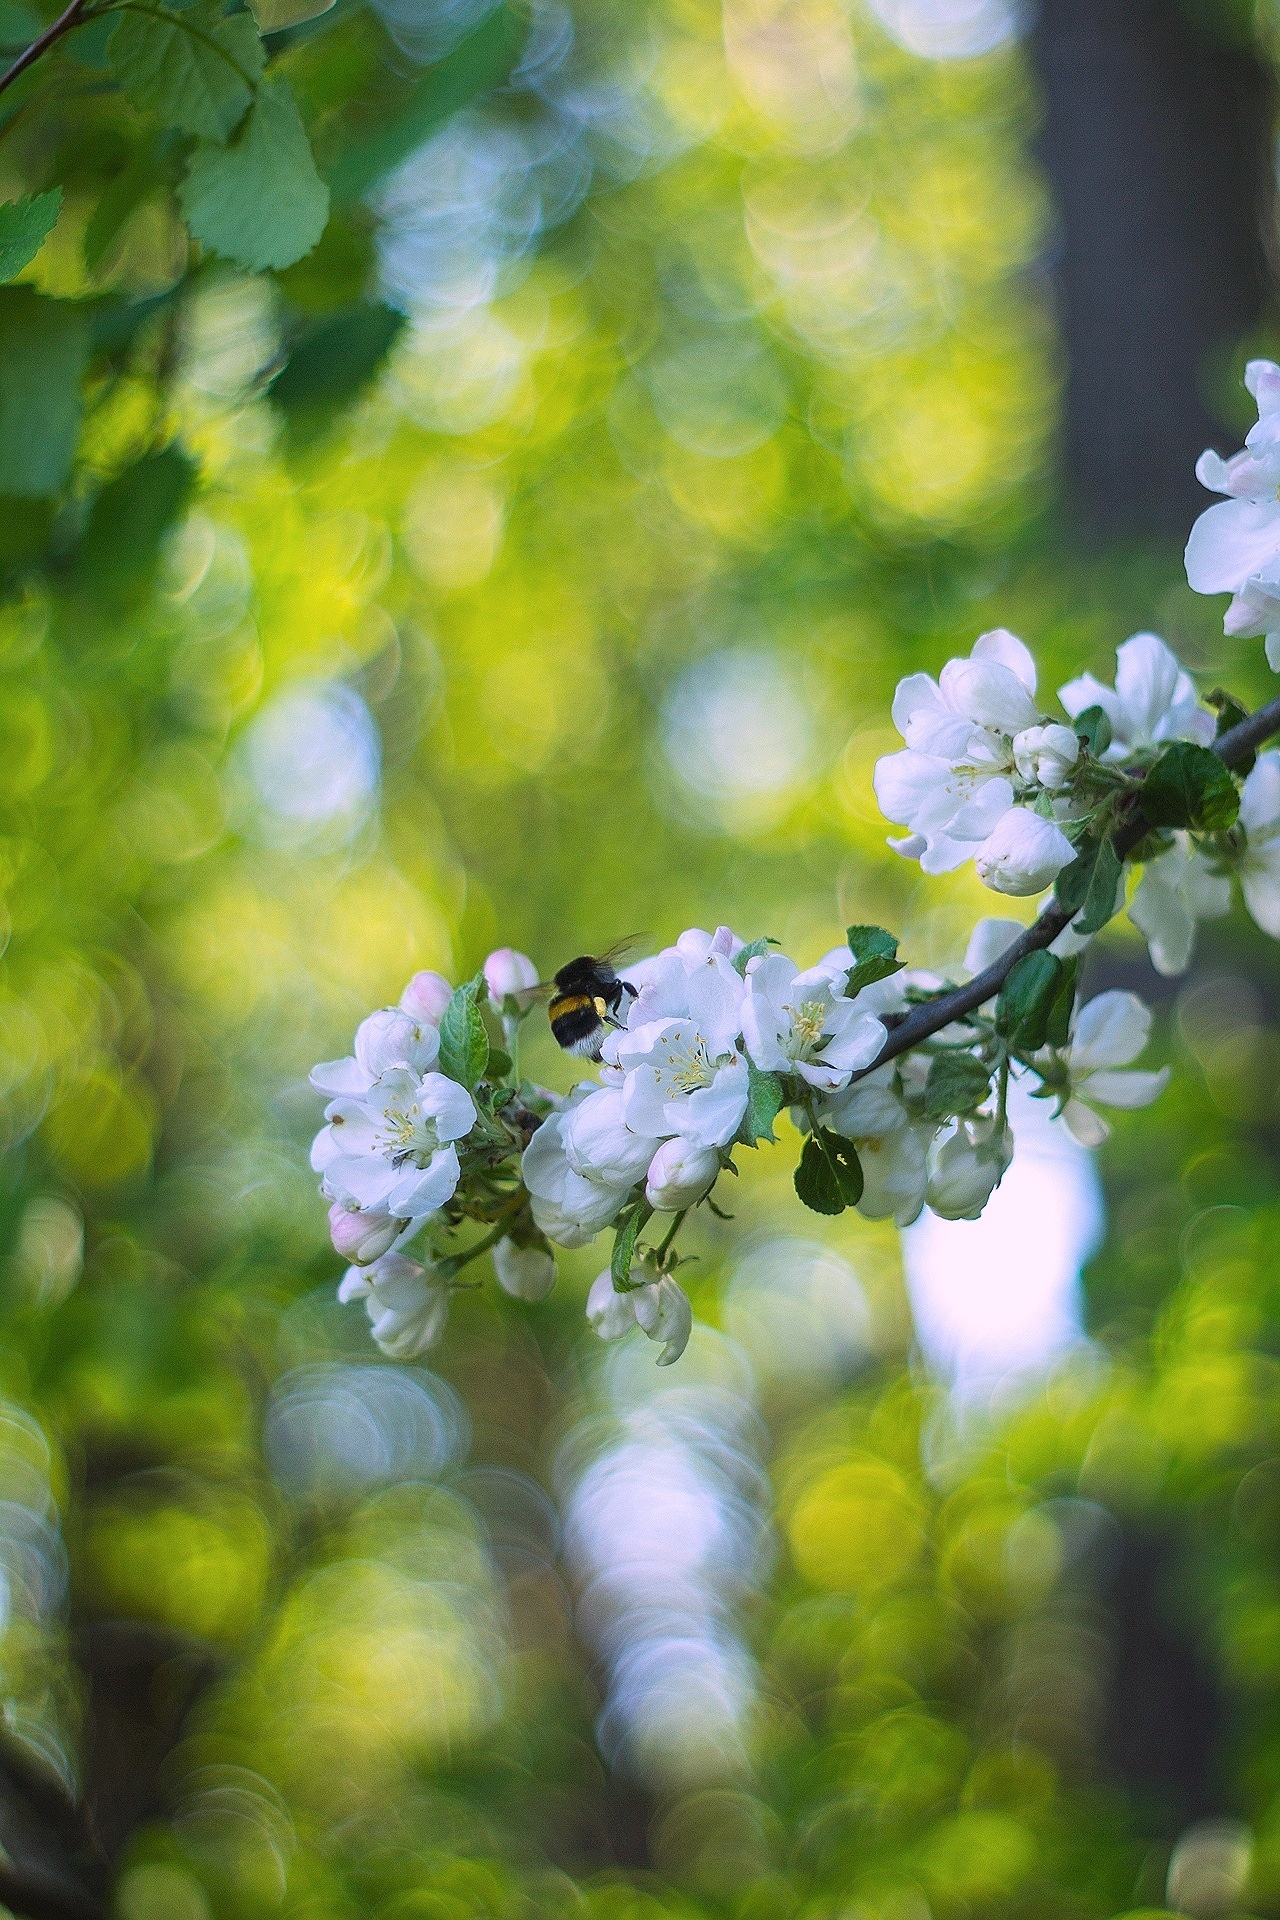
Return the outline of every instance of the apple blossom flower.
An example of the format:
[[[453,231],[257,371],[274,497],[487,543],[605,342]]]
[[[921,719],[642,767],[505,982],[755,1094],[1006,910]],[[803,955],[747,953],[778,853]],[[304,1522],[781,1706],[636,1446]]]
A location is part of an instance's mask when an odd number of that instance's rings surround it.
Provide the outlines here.
[[[309,1074],[310,1084],[323,1095],[361,1097],[369,1091],[380,1074],[394,1067],[406,1067],[420,1074],[435,1066],[439,1050],[439,1028],[418,1013],[385,1007],[368,1016],[356,1031],[353,1056],[316,1065]]]
[[[1192,845],[1188,835],[1178,832],[1170,846],[1146,864],[1128,910],[1129,917],[1147,939],[1152,966],[1165,977],[1181,974],[1190,962],[1197,920],[1222,917],[1230,908],[1231,894],[1229,878],[1216,871],[1210,859]]]
[[[545,1298],[554,1286],[556,1272],[555,1257],[543,1246],[520,1246],[508,1236],[503,1236],[490,1251],[496,1276],[502,1288],[509,1296],[531,1302],[538,1302]]]
[[[622,1118],[633,1134],[658,1139],[679,1133],[696,1147],[725,1146],[739,1128],[747,1103],[748,1071],[740,1040],[745,983],[723,951],[716,949],[717,934],[702,959],[675,950],[658,957],[628,1011],[626,1028],[610,1033],[602,1048],[606,1075],[616,1068],[623,1094]]]
[[[415,973],[403,992],[400,1002],[401,1009],[420,1019],[438,1027],[453,992],[451,984],[437,972],[425,970]]]
[[[1280,939],[1280,751],[1272,749],[1260,754],[1242,786],[1239,820],[1245,831],[1245,846],[1238,868],[1246,907],[1257,925],[1272,937]]]
[[[648,1204],[657,1211],[681,1212],[696,1204],[711,1189],[721,1170],[720,1158],[714,1148],[698,1148],[677,1134],[663,1141],[654,1153],[647,1172],[645,1194]]]
[[[932,1129],[913,1126],[910,1111],[894,1088],[896,1064],[892,1062],[849,1087],[820,1101],[817,1113],[821,1124],[855,1142],[865,1183],[856,1209],[869,1219],[893,1217],[899,1226],[911,1225],[924,1207],[927,1179],[927,1143]]]
[[[821,965],[802,973],[786,955],[772,954],[753,959],[747,964],[746,993],[742,1003],[742,1033],[747,1052],[759,1069],[799,1076],[815,1088],[829,1091],[846,1085],[852,1072],[873,1062],[885,1044],[886,1030],[879,1019],[842,996],[847,976]]]
[[[380,1210],[406,1220],[419,1220],[443,1206],[455,1192],[461,1170],[453,1142],[464,1137],[475,1123],[476,1107],[466,1090],[443,1074],[431,1071],[421,1075],[405,1065],[384,1070],[362,1096],[332,1099],[325,1111],[326,1123],[312,1144],[312,1167],[322,1175],[322,1192],[353,1211]]]
[[[1229,497],[1205,510],[1195,522],[1184,553],[1188,581],[1193,590],[1207,595],[1226,591],[1233,596],[1224,618],[1224,632],[1233,637],[1265,636],[1266,657],[1273,668],[1280,670],[1280,367],[1262,358],[1247,363],[1244,383],[1258,405],[1259,419],[1246,437],[1244,449],[1227,460],[1207,449],[1196,464],[1196,476],[1204,487]]]
[[[394,1216],[384,1211],[354,1209],[336,1200],[329,1209],[329,1222],[332,1244],[336,1253],[359,1266],[370,1264],[388,1252],[413,1224],[410,1220]]]
[[[1007,895],[1024,896],[1041,892],[1052,883],[1058,872],[1075,857],[1075,848],[1055,823],[1026,807],[1014,807],[1007,811],[974,856],[979,879],[993,890]]]
[[[539,973],[531,959],[522,953],[508,947],[495,950],[485,959],[483,970],[491,999],[499,1008],[506,999],[514,1000],[520,1010],[528,1005],[528,996],[539,984]]]
[[[593,1090],[565,1116],[561,1136],[568,1161],[574,1172],[605,1185],[627,1188],[645,1175],[658,1144],[658,1135],[639,1135],[624,1122],[624,1088],[616,1086],[606,1086]]]
[[[1217,716],[1198,704],[1194,684],[1168,646],[1154,633],[1138,633],[1118,646],[1115,687],[1107,687],[1088,672],[1058,689],[1062,705],[1073,719],[1092,706],[1101,706],[1111,723],[1112,739],[1101,759],[1116,764],[1173,741],[1182,740],[1208,746],[1216,736]]]
[[[956,1120],[953,1129],[937,1142],[930,1154],[926,1201],[931,1210],[941,1218],[951,1220],[977,1220],[1012,1161],[1014,1149],[1013,1134],[998,1116]]]
[[[1061,1118],[1076,1139],[1089,1148],[1099,1145],[1110,1133],[1109,1125],[1093,1109],[1093,1102],[1125,1109],[1144,1106],[1155,1100],[1169,1080],[1169,1069],[1124,1071],[1148,1044],[1152,1019],[1151,1010],[1133,993],[1112,989],[1095,996],[1078,1011],[1064,1059],[1069,1089]]]
[[[1036,784],[1048,790],[1058,790],[1068,785],[1080,751],[1079,739],[1072,729],[1056,722],[1048,722],[1025,729],[1012,739],[1012,752],[1016,771],[1029,785]]]
[[[671,1365],[683,1352],[692,1330],[692,1311],[687,1297],[676,1281],[666,1274],[655,1281],[620,1293],[614,1288],[611,1271],[607,1269],[598,1276],[588,1294],[586,1313],[589,1323],[603,1340],[619,1339],[638,1324],[648,1337],[663,1346],[657,1365]]]
[[[391,1358],[407,1360],[422,1354],[440,1338],[448,1316],[448,1291],[433,1268],[391,1252],[367,1267],[350,1267],[338,1289],[338,1300],[344,1303],[363,1298],[376,1344]]]
[[[531,1197],[531,1210],[536,1224],[548,1239],[568,1249],[586,1245],[614,1218],[630,1193],[632,1182],[611,1185],[584,1176],[570,1164],[562,1132],[574,1109],[596,1090],[587,1085],[575,1090],[565,1108],[547,1115],[521,1156],[522,1179]]]
[[[622,1337],[636,1325],[634,1305],[634,1290],[620,1292],[614,1287],[611,1269],[607,1268],[599,1274],[589,1290],[585,1309],[588,1322],[599,1337],[607,1341]]]

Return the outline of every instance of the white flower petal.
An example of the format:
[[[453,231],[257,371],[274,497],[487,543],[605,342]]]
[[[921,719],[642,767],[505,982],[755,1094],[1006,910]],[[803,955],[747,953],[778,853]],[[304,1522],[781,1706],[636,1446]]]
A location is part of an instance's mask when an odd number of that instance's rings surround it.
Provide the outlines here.
[[[1152,1021],[1151,1009],[1133,993],[1113,988],[1096,996],[1080,1008],[1072,1038],[1070,1054],[1073,1073],[1085,1073],[1094,1069],[1126,1066],[1143,1050],[1149,1038]]]

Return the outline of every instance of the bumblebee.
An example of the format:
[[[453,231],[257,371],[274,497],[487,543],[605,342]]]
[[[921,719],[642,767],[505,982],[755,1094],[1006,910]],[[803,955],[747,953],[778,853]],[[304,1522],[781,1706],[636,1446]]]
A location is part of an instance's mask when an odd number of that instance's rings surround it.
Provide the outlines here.
[[[548,1014],[553,1036],[562,1049],[579,1057],[598,1059],[607,1028],[621,1024],[619,1016],[625,1004],[636,997],[636,989],[616,973],[610,963],[630,942],[625,942],[602,957],[578,956],[555,973]]]

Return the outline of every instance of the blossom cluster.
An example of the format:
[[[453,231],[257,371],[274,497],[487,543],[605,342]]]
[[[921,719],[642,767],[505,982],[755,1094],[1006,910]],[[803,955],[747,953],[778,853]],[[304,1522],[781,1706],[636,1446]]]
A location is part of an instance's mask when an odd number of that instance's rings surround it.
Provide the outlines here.
[[[540,1301],[556,1281],[555,1248],[580,1249],[611,1229],[611,1258],[587,1294],[587,1320],[607,1340],[640,1328],[668,1364],[682,1353],[693,1323],[676,1242],[686,1215],[703,1205],[718,1214],[714,1190],[787,1114],[801,1142],[794,1187],[809,1208],[910,1224],[927,1208],[950,1221],[978,1218],[1012,1162],[1008,1086],[1024,1078],[1082,1144],[1097,1146],[1109,1130],[1098,1107],[1141,1107],[1159,1095],[1168,1073],[1134,1066],[1150,1039],[1151,1011],[1128,991],[1079,996],[1081,964],[1093,936],[1126,907],[1161,973],[1180,973],[1190,961],[1197,921],[1228,912],[1235,878],[1258,926],[1280,938],[1280,750],[1243,757],[1213,745],[1245,712],[1222,692],[1201,700],[1191,677],[1159,636],[1140,632],[1118,647],[1113,685],[1085,673],[1058,689],[1059,714],[1041,710],[1036,663],[1024,642],[1003,628],[978,637],[967,657],[901,680],[891,709],[905,748],[878,761],[874,785],[885,816],[908,830],[888,844],[932,875],[973,860],[981,881],[1000,895],[1044,896],[1040,938],[1012,919],[981,920],[954,980],[907,968],[887,930],[859,924],[812,966],[801,968],[769,939],[696,929],[609,979],[591,1032],[597,1075],[557,1094],[520,1077],[520,1031],[542,992],[534,962],[509,947],[493,952],[475,978],[455,987],[435,972],[415,973],[398,1002],[362,1022],[350,1056],[315,1067],[310,1080],[328,1104],[312,1149],[336,1252],[349,1262],[338,1297],[364,1301],[378,1346],[396,1358],[417,1356],[439,1339],[461,1272],[486,1253],[505,1293]],[[1247,375],[1261,415],[1240,455],[1201,457],[1200,479],[1230,496],[1198,521],[1186,553],[1192,587],[1232,593],[1227,632],[1265,633],[1268,658],[1280,670],[1280,368],[1256,361]]]

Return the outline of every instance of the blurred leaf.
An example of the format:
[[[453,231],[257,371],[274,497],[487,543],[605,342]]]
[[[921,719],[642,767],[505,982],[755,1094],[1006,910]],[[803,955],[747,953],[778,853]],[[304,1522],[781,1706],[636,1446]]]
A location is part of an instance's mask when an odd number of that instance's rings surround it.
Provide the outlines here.
[[[925,1113],[928,1118],[938,1121],[970,1113],[986,1098],[990,1090],[992,1069],[965,1052],[956,1051],[937,1055],[931,1062],[925,1087]]]
[[[1210,748],[1179,741],[1166,749],[1147,775],[1141,794],[1142,813],[1152,826],[1208,831],[1222,831],[1233,824],[1239,812],[1239,795],[1229,770]]]
[[[45,23],[37,13],[20,0],[0,0],[0,49],[14,54],[33,42],[43,30]]]
[[[733,958],[732,964],[740,976],[744,977],[750,960],[767,956],[773,946],[778,943],[766,936],[745,944]]]
[[[376,278],[376,260],[372,221],[363,208],[349,208],[332,215],[318,244],[306,257],[279,273],[279,284],[288,302],[303,314],[317,315],[335,312],[363,301]]]
[[[193,235],[213,251],[251,271],[288,266],[310,250],[319,239],[328,216],[329,194],[317,171],[293,96],[285,81],[265,82],[236,137],[226,148],[204,142],[195,149],[178,196]]]
[[[0,205],[0,283],[10,282],[33,260],[57,221],[62,203],[62,188],[58,186],[47,192]]]
[[[652,1216],[653,1208],[642,1198],[616,1229],[611,1258],[611,1272],[615,1289],[621,1292],[632,1290],[630,1275],[636,1241],[641,1230]]]
[[[139,0],[129,0],[109,45],[109,63],[132,103],[155,116],[164,124],[207,141],[224,142],[244,117],[264,68],[266,56],[249,14],[224,15],[215,0],[197,0],[178,14],[142,7]]]
[[[331,413],[353,398],[379,370],[406,323],[404,315],[382,304],[362,304],[347,311],[329,316],[302,330],[290,348],[288,362],[272,386],[272,397],[291,419],[309,412]]]
[[[1110,719],[1105,709],[1097,704],[1086,709],[1077,716],[1072,724],[1077,737],[1083,739],[1089,752],[1096,758],[1101,757],[1112,742],[1112,729]]]
[[[866,925],[855,925],[847,929],[847,942],[855,962],[846,984],[846,997],[852,998],[869,984],[892,975],[901,969],[904,963],[897,959],[898,939],[880,928]]]
[[[78,438],[81,416],[81,380],[89,353],[89,320],[84,310],[69,303],[51,300],[22,287],[0,292],[0,492],[31,498],[48,497],[60,492],[69,475]]]
[[[1068,1044],[1071,1016],[1074,1008],[1079,968],[1079,956],[1070,956],[1063,965],[1060,985],[1050,1009],[1046,1027],[1046,1040],[1049,1045],[1060,1048]]]
[[[781,1110],[783,1099],[782,1083],[776,1073],[760,1071],[748,1058],[748,1097],[745,1115],[737,1137],[747,1146],[754,1146],[761,1138],[774,1143],[773,1123]]]
[[[476,1000],[477,990],[474,982],[468,982],[455,990],[442,1016],[440,1030],[439,1070],[470,1091],[484,1074],[489,1057],[489,1039]]]
[[[829,1216],[838,1215],[861,1198],[864,1183],[860,1160],[852,1142],[827,1129],[819,1127],[807,1140],[794,1175],[795,1189],[803,1204],[811,1210]]]
[[[1206,704],[1218,713],[1216,736],[1219,740],[1224,734],[1249,717],[1249,709],[1226,689],[1216,688],[1204,697]],[[1246,777],[1256,763],[1256,752],[1251,752],[1236,762],[1235,770]]]
[[[407,102],[384,126],[348,140],[325,174],[336,201],[356,199],[415,150],[453,114],[506,80],[519,56],[528,31],[527,21],[514,6],[502,6],[417,82]]]
[[[1100,838],[1086,841],[1074,860],[1059,872],[1055,886],[1055,898],[1063,910],[1079,916],[1075,922],[1075,931],[1082,933],[1095,933],[1112,918],[1117,908],[1117,893],[1123,865],[1108,833]]]
[[[334,6],[336,0],[250,0],[250,5],[260,33],[268,34],[296,26],[325,14]]]
[[[1026,955],[1012,968],[997,999],[995,1017],[997,1030],[1022,1051],[1033,1051],[1045,1043],[1049,1018],[1062,984],[1064,970],[1061,962],[1049,952],[1043,950]]]
[[[96,498],[77,555],[77,568],[85,580],[114,592],[146,583],[154,567],[163,535],[185,509],[198,472],[193,462],[174,445],[145,456],[108,484]]]
[[[89,272],[95,272],[126,222],[151,189],[157,185],[159,177],[149,152],[142,147],[103,190],[86,227],[83,242],[83,256]]]

